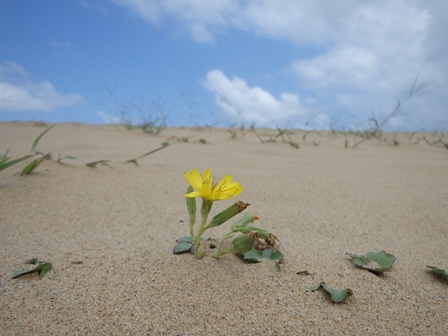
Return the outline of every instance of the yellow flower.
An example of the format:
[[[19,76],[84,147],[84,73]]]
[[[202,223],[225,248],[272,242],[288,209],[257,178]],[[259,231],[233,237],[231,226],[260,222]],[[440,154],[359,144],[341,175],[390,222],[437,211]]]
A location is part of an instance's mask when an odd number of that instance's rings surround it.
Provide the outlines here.
[[[192,198],[199,196],[207,200],[213,201],[220,200],[225,200],[235,196],[242,192],[242,186],[237,182],[231,181],[232,177],[229,175],[227,175],[223,178],[217,184],[213,181],[211,173],[209,169],[205,170],[202,176],[202,178],[197,169],[193,169],[190,173],[190,171],[184,173],[184,177],[189,184],[196,190],[183,196]]]

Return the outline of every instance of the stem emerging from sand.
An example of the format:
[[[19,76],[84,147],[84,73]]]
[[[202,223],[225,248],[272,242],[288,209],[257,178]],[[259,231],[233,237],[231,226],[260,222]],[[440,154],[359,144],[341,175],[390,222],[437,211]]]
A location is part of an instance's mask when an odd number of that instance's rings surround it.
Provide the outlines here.
[[[197,234],[194,239],[194,254],[197,259],[199,259],[203,257],[204,256],[204,252],[199,252],[200,242],[201,238],[206,228],[205,227],[207,222],[208,216],[211,210],[213,203],[213,201],[207,200],[203,198],[202,201],[202,205],[201,210],[202,218],[200,226],[198,230]]]

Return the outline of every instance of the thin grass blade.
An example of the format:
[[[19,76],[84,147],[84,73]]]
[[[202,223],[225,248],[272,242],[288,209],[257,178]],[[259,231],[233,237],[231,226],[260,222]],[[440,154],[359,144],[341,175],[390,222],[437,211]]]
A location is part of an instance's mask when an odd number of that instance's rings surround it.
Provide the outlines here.
[[[54,125],[48,128],[39,135],[35,140],[36,141],[34,141],[29,154],[32,154],[34,151],[38,143],[45,133],[46,133],[54,127]]]
[[[31,174],[42,162],[47,159],[47,155],[46,155],[32,161],[31,163],[24,167],[21,173],[21,176]]]
[[[18,159],[7,162],[4,162],[0,163],[0,171],[5,169],[11,166],[21,162],[28,159],[35,155],[27,155],[23,157]]]

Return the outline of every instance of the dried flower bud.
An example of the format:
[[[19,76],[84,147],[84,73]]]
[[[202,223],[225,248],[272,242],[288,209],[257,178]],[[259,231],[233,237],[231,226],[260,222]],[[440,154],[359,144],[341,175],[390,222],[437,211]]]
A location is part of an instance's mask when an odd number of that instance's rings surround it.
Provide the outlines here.
[[[222,224],[239,213],[243,211],[250,205],[249,203],[245,203],[241,201],[239,201],[235,203],[231,205],[231,206],[215,216],[213,218],[210,222],[206,227],[206,229],[221,225]]]

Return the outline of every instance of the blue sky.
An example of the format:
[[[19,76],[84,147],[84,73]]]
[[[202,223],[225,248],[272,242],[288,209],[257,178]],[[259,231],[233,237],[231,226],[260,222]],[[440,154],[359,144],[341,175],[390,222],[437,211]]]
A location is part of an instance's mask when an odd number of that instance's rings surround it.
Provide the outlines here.
[[[210,1],[188,0],[67,0],[9,1],[4,3],[0,12],[0,121],[27,120],[55,122],[105,123],[118,120],[120,108],[125,105],[135,124],[145,118],[167,117],[168,125],[203,125],[226,126],[256,123],[258,127],[282,127],[316,129],[342,128],[351,129],[369,127],[368,121],[372,116],[381,121],[393,110],[399,99],[403,108],[385,124],[384,129],[394,131],[426,130],[448,131],[448,1],[396,0],[361,1],[357,0],[218,0]],[[419,84],[429,84],[419,94],[407,99],[414,80]]]

